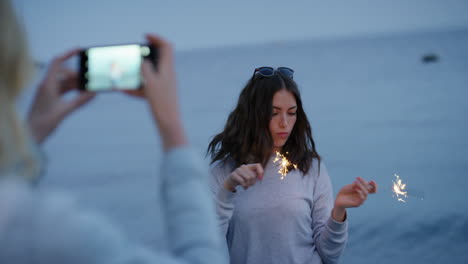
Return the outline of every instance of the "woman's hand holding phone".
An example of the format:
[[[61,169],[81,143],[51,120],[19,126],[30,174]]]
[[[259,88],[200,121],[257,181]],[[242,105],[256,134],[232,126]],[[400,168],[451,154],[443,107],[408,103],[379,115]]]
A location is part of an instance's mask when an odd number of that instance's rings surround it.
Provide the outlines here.
[[[79,53],[79,49],[75,49],[53,59],[43,81],[39,85],[27,118],[32,134],[38,144],[40,144],[51,134],[64,118],[81,106],[88,102],[94,97],[94,93],[85,92],[81,92],[71,100],[64,99],[64,95],[73,90],[78,90],[78,74],[72,70],[68,69],[63,65],[66,60]]]
[[[146,37],[149,43],[159,50],[159,59],[156,70],[150,61],[144,60],[141,66],[141,70],[144,80],[143,89],[131,91],[124,91],[128,94],[146,98],[150,106],[152,114],[159,129],[164,146],[165,151],[178,146],[186,144],[187,141],[180,116],[177,91],[176,74],[174,68],[174,62],[172,46],[168,42],[161,38],[154,35],[147,35]]]
[[[174,70],[173,53],[172,46],[165,40],[154,35],[146,35],[148,42],[158,50],[159,57],[156,68],[149,60],[144,60],[141,66],[141,71],[144,81],[142,89],[123,91],[127,94],[147,99],[152,113],[161,135],[165,150],[182,145],[187,143],[180,116],[177,92],[176,75]],[[28,122],[33,135],[37,142],[41,143],[50,135],[63,119],[75,110],[91,100],[96,94],[91,92],[82,92],[70,101],[63,98],[65,94],[80,87],[78,73],[64,67],[64,62],[71,57],[79,54],[80,50],[74,49],[54,59],[51,64],[44,79],[39,86],[31,108],[28,115]]]

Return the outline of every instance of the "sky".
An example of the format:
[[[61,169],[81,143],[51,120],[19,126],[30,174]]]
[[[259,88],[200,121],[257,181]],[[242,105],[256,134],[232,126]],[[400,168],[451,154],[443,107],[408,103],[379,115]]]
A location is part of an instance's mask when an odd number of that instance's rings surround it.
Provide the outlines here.
[[[420,31],[433,31],[468,27],[468,0],[392,0],[319,1],[315,0],[280,1],[262,0],[254,1],[240,0],[236,1],[208,0],[192,1],[186,0],[168,1],[141,0],[127,1],[65,0],[61,1],[45,0],[13,0],[15,8],[26,27],[33,55],[39,61],[49,60],[53,56],[73,47],[127,43],[144,41],[143,34],[149,32],[158,33],[171,41],[177,50],[188,50],[307,39],[325,39]]]

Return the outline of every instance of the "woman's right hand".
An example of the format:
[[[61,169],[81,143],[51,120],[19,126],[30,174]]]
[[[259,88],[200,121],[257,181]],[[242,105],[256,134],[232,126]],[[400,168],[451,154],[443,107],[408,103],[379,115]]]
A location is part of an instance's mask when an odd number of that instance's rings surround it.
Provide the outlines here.
[[[160,37],[153,35],[147,35],[146,37],[149,43],[155,47],[159,52],[158,64],[156,69],[149,61],[145,60],[142,64],[141,69],[144,80],[144,84],[143,89],[136,91],[128,91],[125,93],[139,97],[146,98],[151,108],[151,112],[158,127],[164,146],[164,150],[167,151],[171,148],[186,144],[187,142],[180,115],[177,91],[176,74],[174,68],[174,62],[172,45]]]
[[[224,188],[234,193],[236,187],[239,185],[246,189],[255,184],[257,180],[262,180],[264,172],[263,167],[258,162],[254,164],[249,164],[243,165],[234,170],[227,178],[224,182]]]

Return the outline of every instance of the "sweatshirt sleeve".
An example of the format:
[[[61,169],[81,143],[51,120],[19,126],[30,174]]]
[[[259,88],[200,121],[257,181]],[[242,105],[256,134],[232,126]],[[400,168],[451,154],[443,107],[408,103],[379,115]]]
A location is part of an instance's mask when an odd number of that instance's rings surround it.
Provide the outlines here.
[[[0,197],[9,204],[7,208],[0,203],[0,208],[8,209],[0,223],[0,244],[4,245],[0,250],[0,263],[70,263],[116,263],[120,264],[139,263],[195,264],[208,263],[227,263],[227,258],[224,254],[222,243],[217,231],[215,214],[207,183],[207,169],[191,150],[184,148],[172,150],[166,154],[162,168],[162,184],[156,191],[162,194],[161,209],[155,205],[155,209],[163,213],[165,217],[167,247],[160,250],[153,250],[129,241],[122,232],[107,219],[93,212],[82,210],[68,195],[36,191],[25,184],[17,184],[0,188]]]
[[[230,221],[233,214],[234,208],[233,200],[235,195],[235,193],[225,189],[223,185],[225,179],[230,172],[226,165],[221,162],[217,162],[211,166],[210,171],[210,186],[212,197],[215,202],[218,225],[222,234],[226,237],[228,230]]]
[[[345,248],[348,236],[347,229],[348,221],[340,222],[335,221],[331,216],[331,212],[333,207],[333,192],[330,178],[323,162],[320,162],[320,169],[315,182],[313,202],[314,204],[312,214],[313,223],[312,226],[314,239],[318,252],[324,263],[337,263]]]
[[[176,256],[188,263],[224,263],[224,253],[220,236],[216,224],[216,217],[213,202],[209,193],[208,182],[208,171],[201,159],[196,156],[194,152],[183,148],[173,150],[166,155],[162,169],[162,174],[165,179],[163,187],[164,195],[165,214],[167,218],[170,251]]]

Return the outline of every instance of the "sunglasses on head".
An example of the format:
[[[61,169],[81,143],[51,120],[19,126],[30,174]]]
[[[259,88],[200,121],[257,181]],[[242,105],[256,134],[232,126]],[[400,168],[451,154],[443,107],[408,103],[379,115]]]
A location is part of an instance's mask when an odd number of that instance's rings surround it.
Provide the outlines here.
[[[254,72],[254,76],[257,75],[259,75],[265,77],[269,77],[273,76],[276,72],[278,72],[284,76],[289,78],[293,79],[293,76],[294,70],[291,69],[287,67],[279,67],[275,69],[276,68],[270,67],[258,67],[260,68],[256,68]]]

